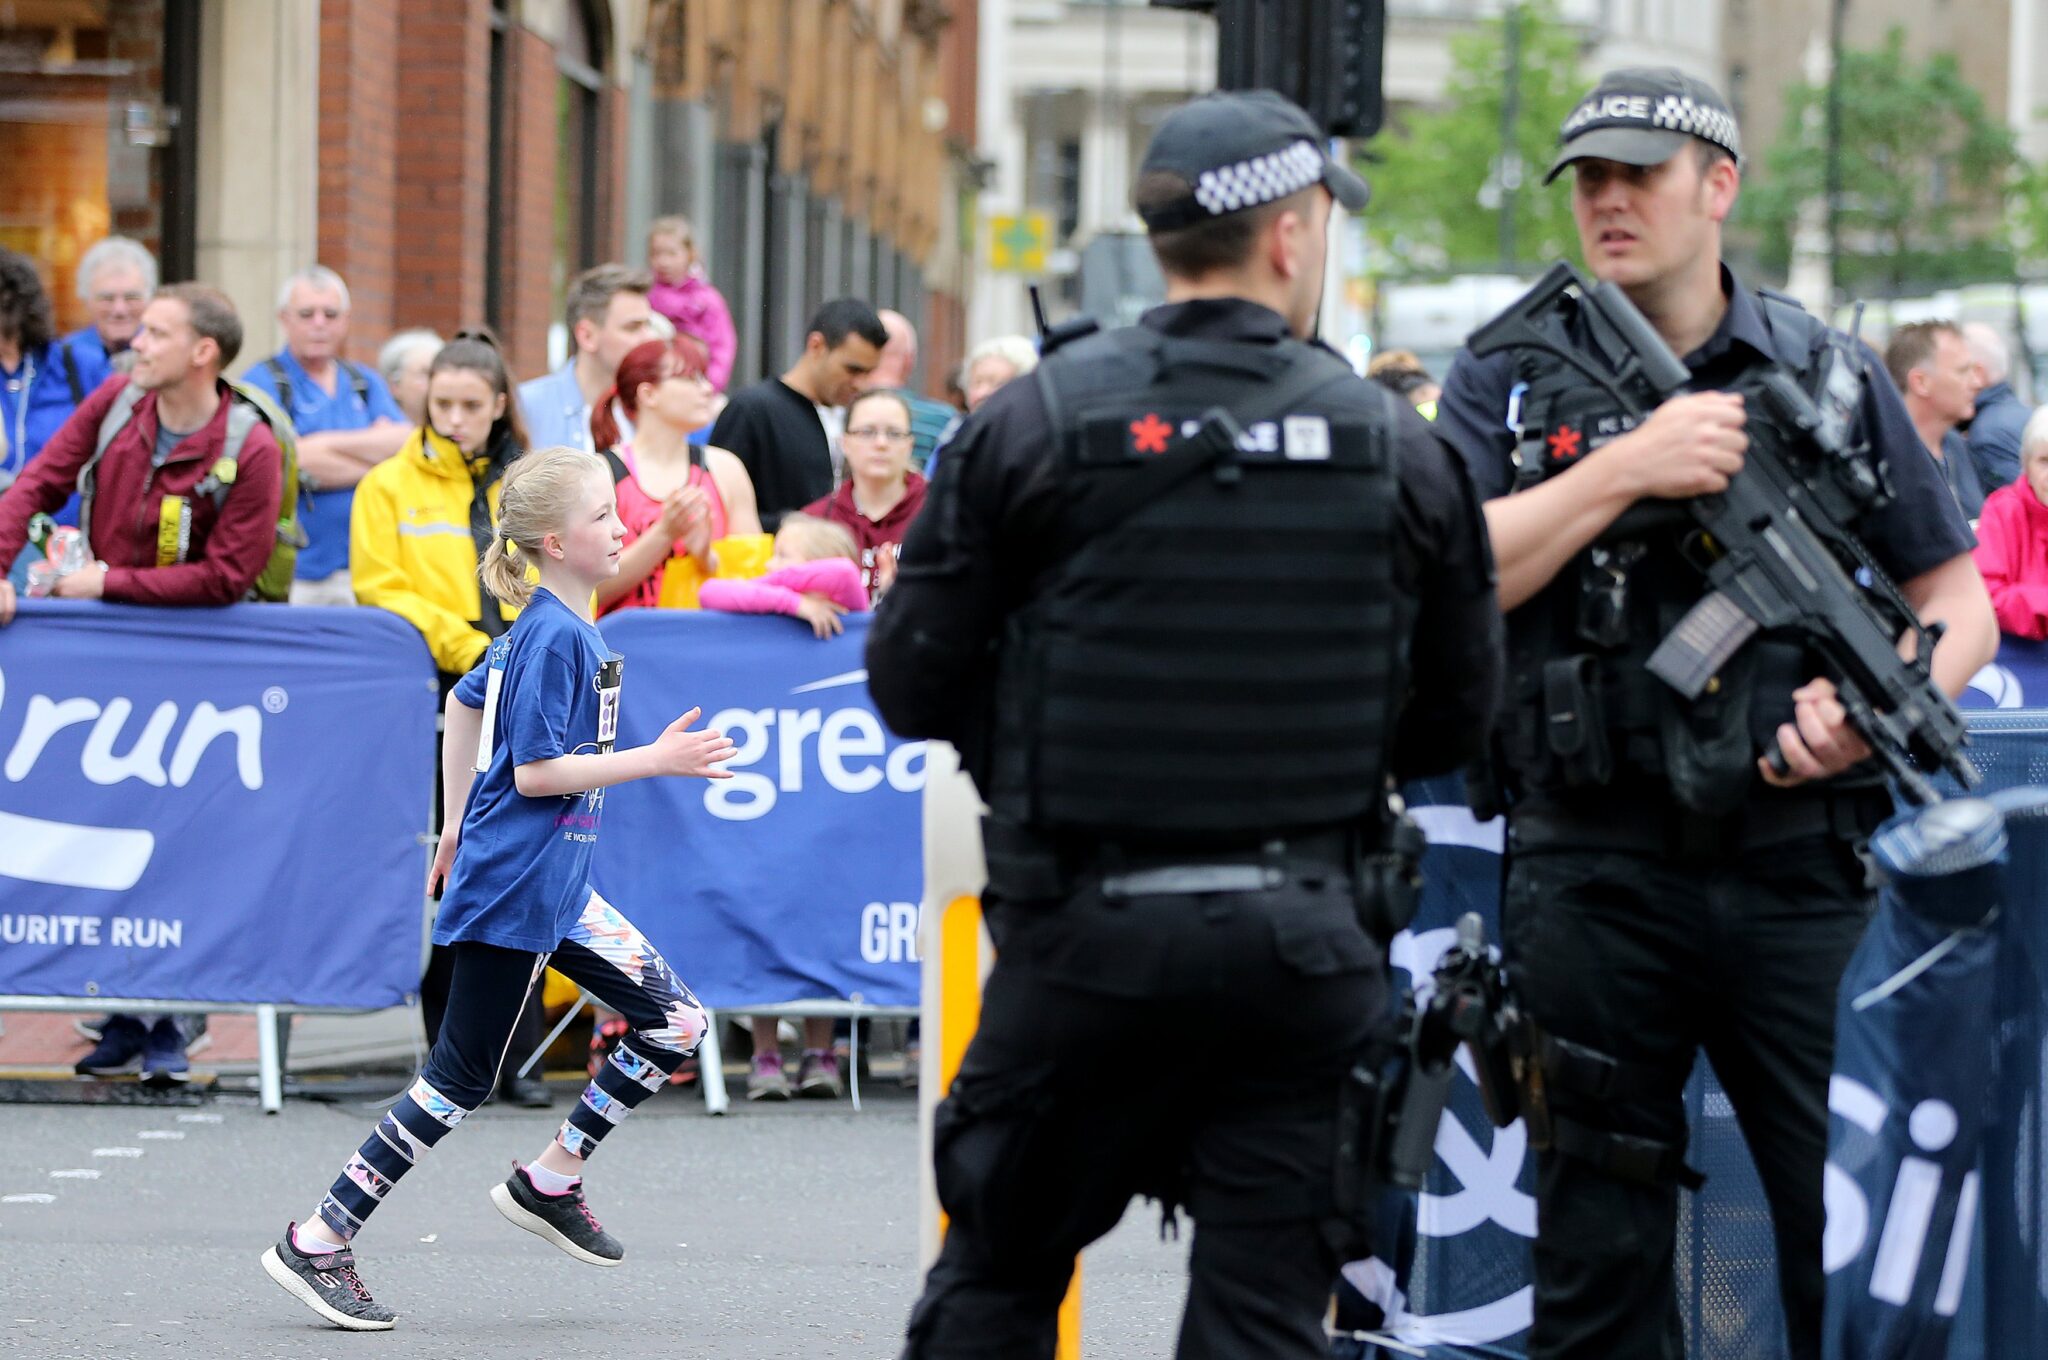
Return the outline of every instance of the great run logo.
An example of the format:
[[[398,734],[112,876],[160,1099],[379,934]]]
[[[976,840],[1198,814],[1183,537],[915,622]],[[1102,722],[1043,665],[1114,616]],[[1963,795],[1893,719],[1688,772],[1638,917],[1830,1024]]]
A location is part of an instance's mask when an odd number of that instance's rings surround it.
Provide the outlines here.
[[[872,709],[858,704],[829,709],[821,705],[808,707],[728,708],[712,715],[707,725],[728,735],[737,751],[726,767],[734,778],[707,782],[704,797],[706,810],[725,821],[752,821],[768,815],[784,794],[801,794],[814,779],[835,792],[859,796],[886,785],[900,793],[917,793],[924,787],[926,744],[908,741],[890,751],[886,731]],[[793,698],[866,684],[867,671],[857,670],[794,688]]]
[[[262,703],[223,709],[203,700],[186,711],[170,699],[156,703],[135,733],[129,731],[138,703],[126,696],[100,700],[32,693],[18,706],[9,702],[4,672],[0,672],[0,739],[7,751],[0,774],[8,784],[55,787],[75,775],[101,787],[136,781],[158,788],[184,788],[193,782],[209,749],[222,740],[231,743],[237,779],[251,792],[263,786],[262,749],[263,708],[281,712],[286,701],[282,691],[267,691]],[[61,887],[125,891],[139,880],[154,853],[155,836],[146,829],[86,825],[0,811],[0,877]],[[73,729],[84,729],[82,745]]]

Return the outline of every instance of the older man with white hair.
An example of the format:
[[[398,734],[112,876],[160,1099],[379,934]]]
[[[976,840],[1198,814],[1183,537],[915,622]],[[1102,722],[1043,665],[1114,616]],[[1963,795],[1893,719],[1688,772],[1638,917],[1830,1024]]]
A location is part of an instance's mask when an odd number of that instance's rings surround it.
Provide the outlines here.
[[[349,330],[350,298],[346,284],[334,270],[315,264],[288,277],[279,291],[277,315],[286,347],[244,373],[244,381],[274,397],[290,416],[298,436],[296,447],[302,477],[312,485],[310,511],[301,518],[309,540],[298,555],[291,597],[293,604],[354,605],[355,600],[347,568],[353,490],[371,468],[397,452],[412,429],[380,373],[342,357]]]
[[[80,403],[118,367],[126,367],[124,358],[138,329],[142,312],[156,290],[159,275],[157,261],[142,244],[125,237],[109,236],[86,250],[75,273],[78,298],[87,305],[91,324],[60,339],[54,357],[76,405]]]
[[[1983,385],[1976,398],[1974,416],[1968,428],[1967,450],[1982,485],[1988,492],[2012,484],[2020,475],[2021,435],[2034,409],[2017,398],[2009,382],[2010,359],[2006,343],[1993,327],[1973,321],[1962,326],[1963,335]]]
[[[877,312],[889,337],[881,352],[881,358],[862,386],[868,390],[888,389],[900,392],[909,407],[913,444],[911,458],[912,469],[920,471],[928,464],[941,436],[959,415],[952,407],[916,394],[911,386],[919,348],[918,332],[908,318],[900,312],[884,308]]]

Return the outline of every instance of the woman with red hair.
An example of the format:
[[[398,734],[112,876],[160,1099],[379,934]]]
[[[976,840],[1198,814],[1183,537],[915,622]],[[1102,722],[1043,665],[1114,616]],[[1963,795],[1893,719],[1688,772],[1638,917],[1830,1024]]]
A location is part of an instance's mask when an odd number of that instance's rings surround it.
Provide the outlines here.
[[[704,349],[693,338],[679,335],[672,341],[648,341],[629,351],[619,365],[613,391],[592,407],[591,426],[596,448],[607,451],[616,479],[617,510],[628,536],[617,576],[600,585],[597,594],[599,612],[656,605],[662,600],[664,578],[672,562],[694,582],[717,574],[716,541],[731,535],[757,535],[762,532],[752,482],[737,456],[721,448],[690,445],[689,434],[709,423],[715,392],[707,376]],[[611,413],[614,398],[634,427],[634,439],[625,442]],[[693,603],[693,588],[681,593]]]

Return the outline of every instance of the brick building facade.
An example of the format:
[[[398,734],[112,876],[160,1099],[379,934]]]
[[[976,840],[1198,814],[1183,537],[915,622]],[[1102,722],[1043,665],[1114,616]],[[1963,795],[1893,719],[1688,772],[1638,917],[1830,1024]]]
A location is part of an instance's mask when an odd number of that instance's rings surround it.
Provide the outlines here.
[[[0,241],[42,260],[66,325],[83,322],[69,273],[85,247],[111,229],[139,236],[165,259],[165,278],[198,277],[225,287],[244,313],[249,361],[275,349],[274,297],[287,274],[317,259],[348,279],[354,303],[351,353],[365,361],[395,329],[492,324],[521,379],[542,372],[560,348],[559,301],[568,276],[602,260],[644,261],[644,225],[658,213],[688,213],[741,328],[740,381],[786,365],[810,308],[827,296],[855,293],[912,314],[925,332],[929,387],[958,359],[967,273],[958,226],[972,183],[975,0],[16,0],[0,8],[0,47],[36,63],[71,111],[65,124],[0,121],[0,156],[15,170],[0,187]]]

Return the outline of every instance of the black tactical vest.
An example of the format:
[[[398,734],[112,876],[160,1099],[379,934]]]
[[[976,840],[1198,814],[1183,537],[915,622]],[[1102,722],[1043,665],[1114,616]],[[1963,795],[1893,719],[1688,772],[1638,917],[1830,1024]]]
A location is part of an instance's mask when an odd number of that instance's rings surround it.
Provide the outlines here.
[[[1663,784],[1681,806],[1710,817],[1734,812],[1756,786],[1755,761],[1792,713],[1790,693],[1823,670],[1800,639],[1766,632],[1742,647],[1698,698],[1689,702],[1647,670],[1649,656],[1705,592],[1705,545],[1682,501],[1645,501],[1632,508],[1559,572],[1546,588],[1507,616],[1509,694],[1500,729],[1503,772],[1516,795],[1560,795],[1619,782]],[[1614,400],[1561,362],[1533,355],[1515,370],[1520,383],[1516,489],[1520,491],[1568,470],[1587,454],[1634,428],[1635,421],[1616,410]],[[1759,295],[1779,359],[1805,381],[1826,330],[1789,300]],[[1763,402],[1748,401],[1751,441],[1776,437],[1760,424]],[[1720,390],[1744,391],[1740,377]]]
[[[1037,373],[1056,435],[1057,480],[1074,530],[1034,599],[1014,617],[1002,647],[989,799],[996,817],[1038,830],[1149,840],[1232,838],[1366,821],[1384,809],[1388,730],[1406,675],[1392,564],[1398,513],[1393,413],[1387,397],[1328,352],[1291,340],[1275,345],[1172,338],[1137,327],[1078,340],[1050,354]],[[1233,440],[1203,423],[1217,407],[1232,414],[1242,432]]]

